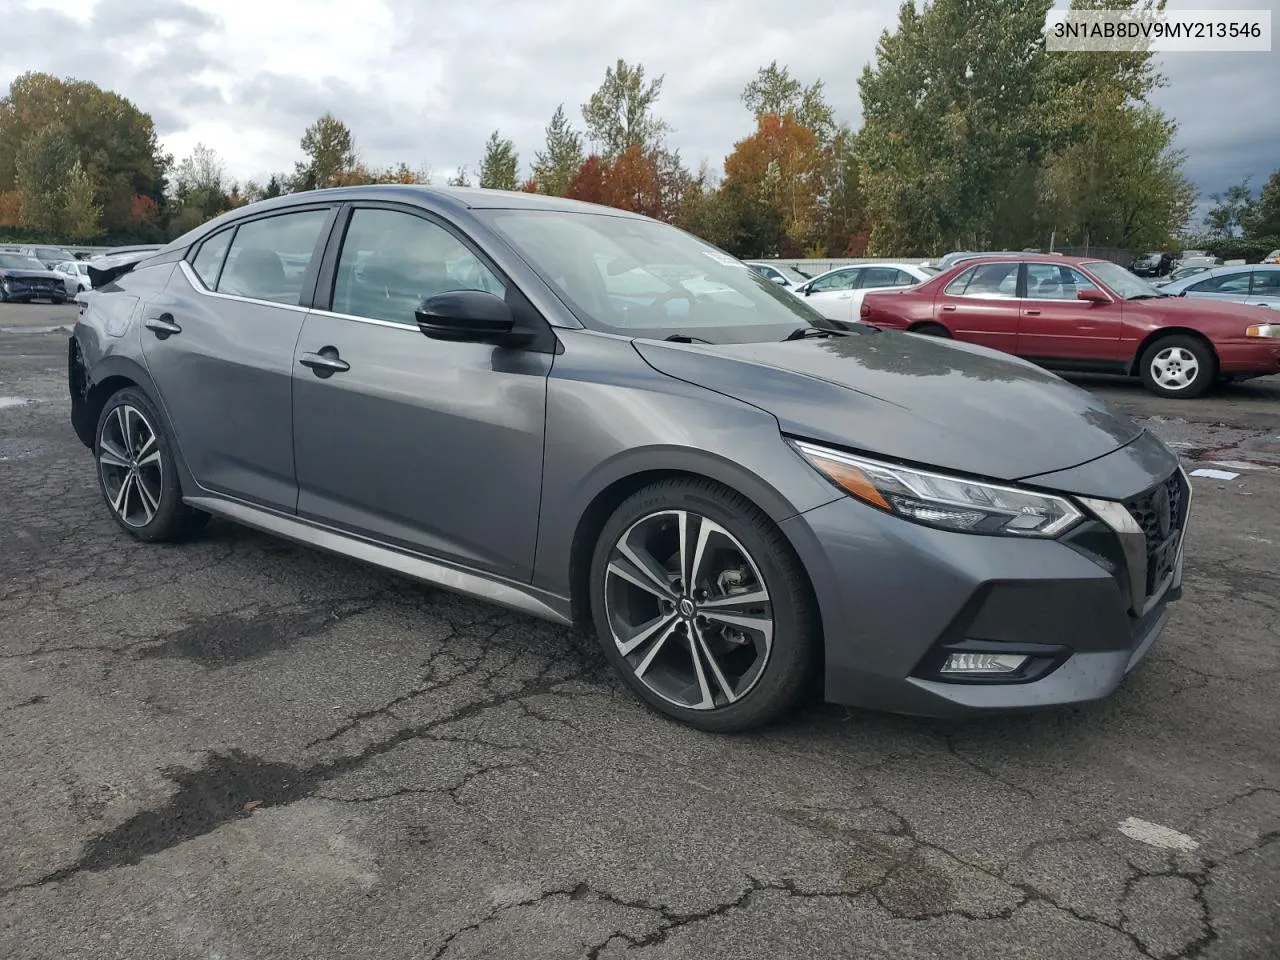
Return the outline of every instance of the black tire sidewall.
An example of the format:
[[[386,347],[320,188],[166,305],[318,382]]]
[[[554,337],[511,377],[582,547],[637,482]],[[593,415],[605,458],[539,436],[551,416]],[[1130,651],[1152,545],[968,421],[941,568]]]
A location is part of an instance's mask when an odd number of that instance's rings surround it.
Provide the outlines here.
[[[188,531],[190,512],[183,503],[173,447],[164,422],[146,394],[135,387],[125,387],[110,397],[104,405],[95,427],[94,440],[94,468],[104,503],[115,521],[121,528],[139,540],[153,542],[172,539]],[[103,426],[117,407],[127,404],[141,410],[154,430],[161,455],[162,490],[159,505],[151,521],[143,527],[130,526],[122,519],[111,505],[99,462]]]
[[[1182,398],[1189,399],[1198,398],[1211,388],[1217,377],[1218,362],[1211,349],[1194,337],[1178,334],[1158,338],[1144,350],[1139,362],[1139,373],[1144,386],[1153,393],[1162,397],[1177,399]],[[1181,347],[1195,355],[1198,365],[1196,377],[1188,387],[1180,390],[1171,390],[1159,384],[1151,372],[1151,364],[1157,354],[1170,347]]]
[[[788,712],[808,689],[818,649],[816,612],[798,561],[782,534],[763,513],[739,496],[709,481],[690,480],[660,481],[626,500],[606,522],[594,547],[590,572],[590,605],[596,636],[605,654],[632,690],[657,711],[700,729],[716,732],[739,732],[762,726]],[[747,695],[734,704],[712,710],[684,709],[658,696],[637,678],[615,645],[606,614],[604,597],[605,569],[615,543],[632,524],[646,515],[675,508],[697,513],[723,526],[744,546],[759,569],[770,596],[775,623],[771,655],[762,675]]]
[[[933,323],[925,323],[908,332],[916,333],[917,335],[930,336],[937,338],[948,339],[952,338],[950,331],[943,324]]]

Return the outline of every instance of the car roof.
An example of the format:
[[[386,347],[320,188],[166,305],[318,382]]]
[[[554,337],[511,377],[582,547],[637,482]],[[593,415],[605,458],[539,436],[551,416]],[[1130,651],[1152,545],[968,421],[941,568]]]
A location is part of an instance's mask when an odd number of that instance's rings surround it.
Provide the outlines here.
[[[513,209],[537,211],[592,213],[639,220],[653,221],[650,217],[617,208],[547,195],[473,187],[442,187],[418,184],[375,184],[321,189],[287,194],[235,208],[198,226],[151,253],[157,258],[188,247],[211,232],[244,217],[272,211],[284,211],[292,207],[339,201],[432,202],[437,206],[452,207],[456,211],[488,209]]]
[[[1104,258],[1092,257],[1078,257],[1053,254],[1011,253],[1003,253],[993,252],[967,256],[963,260],[952,264],[950,269],[962,266],[972,266],[977,260],[992,260],[1010,262],[1047,263],[1051,264],[1086,265],[1095,263],[1106,262]]]

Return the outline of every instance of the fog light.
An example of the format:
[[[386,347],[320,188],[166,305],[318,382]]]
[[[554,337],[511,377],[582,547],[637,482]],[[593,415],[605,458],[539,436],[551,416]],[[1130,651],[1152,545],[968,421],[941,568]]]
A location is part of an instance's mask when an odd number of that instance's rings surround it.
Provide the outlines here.
[[[1016,672],[1029,658],[1023,655],[983,653],[952,653],[939,672],[951,675],[959,674],[978,675],[1006,674]]]

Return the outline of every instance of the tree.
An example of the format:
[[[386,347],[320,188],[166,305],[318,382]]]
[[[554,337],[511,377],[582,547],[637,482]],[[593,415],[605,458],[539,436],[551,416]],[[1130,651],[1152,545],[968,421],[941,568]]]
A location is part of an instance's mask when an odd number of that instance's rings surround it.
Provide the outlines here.
[[[96,202],[94,185],[80,162],[75,145],[66,127],[59,123],[44,127],[26,139],[16,157],[15,181],[21,201],[21,224],[58,239],[82,240],[101,235],[101,208]]]
[[[824,146],[820,175],[821,243],[826,255],[841,256],[865,256],[867,242],[865,198],[862,190],[857,149],[857,137],[850,128],[842,126],[837,130],[829,143]]]
[[[238,199],[230,196],[232,185],[227,180],[224,162],[217,152],[203,143],[197,143],[190,155],[181,161],[175,171],[173,190],[176,211],[183,214],[182,223],[195,226],[238,205]]]
[[[1238,230],[1242,232],[1244,224],[1252,223],[1254,199],[1247,177],[1242,183],[1232,186],[1223,193],[1212,194],[1211,199],[1214,203],[1204,218],[1205,225],[1213,235],[1224,238],[1236,236]]]
[[[1241,220],[1247,237],[1280,237],[1280,169],[1276,169],[1263,186],[1258,196]]]
[[[601,200],[605,205],[651,216],[658,216],[662,211],[662,196],[656,166],[638,144],[628,148],[604,171]]]
[[[518,168],[518,155],[511,140],[500,137],[499,131],[495,130],[486,143],[485,153],[481,163],[479,177],[479,187],[484,188],[507,190],[515,190],[519,187]]]
[[[758,70],[756,78],[747,84],[741,95],[742,101],[758,121],[766,115],[788,116],[810,129],[821,138],[829,136],[835,128],[833,111],[825,101],[823,81],[819,79],[806,88],[791,76],[787,67],[779,67],[775,59],[769,65]]]
[[[745,196],[754,196],[780,213],[787,254],[798,255],[818,239],[822,216],[820,205],[824,156],[817,135],[790,115],[765,114],[759,119],[755,133],[737,143],[724,164],[726,184],[740,185]]]
[[[356,167],[357,159],[353,138],[349,128],[331,113],[326,112],[305,131],[299,145],[308,159],[296,164],[292,187],[294,191],[310,190],[332,186],[344,172]]]
[[[281,195],[284,191],[284,184],[287,179],[285,175],[281,175],[273,174],[269,179],[267,184],[263,192],[263,199],[270,199]]]
[[[632,66],[619,57],[614,67],[607,68],[603,83],[581,108],[590,138],[604,161],[610,163],[630,147],[637,146],[647,153],[660,146],[668,130],[667,124],[654,115],[653,108],[661,92],[664,76],[659,76],[646,84],[644,67],[639,64]]]
[[[471,187],[472,184],[469,178],[467,169],[464,165],[460,165],[454,175],[446,181],[447,185],[453,187]]]
[[[540,191],[555,196],[563,196],[584,161],[581,135],[571,127],[560,103],[546,129],[546,150],[536,153],[531,178],[538,183]]]
[[[48,74],[30,72],[14,79],[7,96],[0,100],[0,192],[16,189],[18,158],[28,141],[50,126],[63,130],[83,171],[94,187],[94,206],[101,208],[101,226],[114,236],[130,230],[130,211],[134,195],[147,196],[163,208],[165,182],[171,159],[160,150],[152,119],[124,97],[85,81],[63,80]]]
[[[571,182],[565,196],[571,199],[594,203],[605,203],[605,181],[607,168],[600,155],[592,154],[587,157]]]

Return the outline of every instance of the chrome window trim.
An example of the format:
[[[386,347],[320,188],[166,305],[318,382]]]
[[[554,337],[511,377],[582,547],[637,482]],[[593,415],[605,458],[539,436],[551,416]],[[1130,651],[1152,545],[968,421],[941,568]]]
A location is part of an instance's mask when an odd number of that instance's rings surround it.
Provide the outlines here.
[[[404,331],[415,333],[421,335],[421,330],[416,324],[412,325],[405,323],[347,314],[335,311],[320,309],[313,309],[308,312],[318,315]]]
[[[275,307],[305,313],[311,312],[309,308],[294,304],[287,304],[269,300],[240,296],[209,290],[193,269],[187,260],[179,260],[180,267],[189,283],[195,291],[203,296],[236,302]]]

